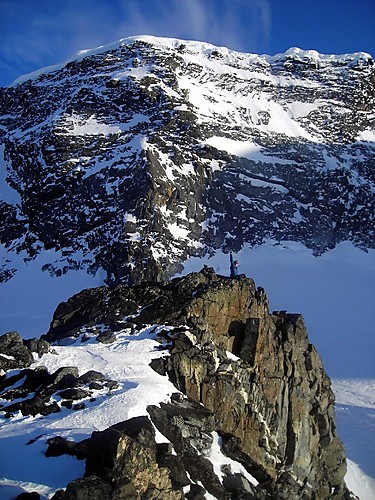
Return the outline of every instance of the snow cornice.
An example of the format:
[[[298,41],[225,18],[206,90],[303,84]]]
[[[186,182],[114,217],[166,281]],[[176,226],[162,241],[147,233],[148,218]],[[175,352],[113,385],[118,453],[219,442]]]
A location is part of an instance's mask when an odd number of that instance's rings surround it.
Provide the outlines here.
[[[283,53],[279,53],[273,56],[265,54],[257,54],[237,51],[221,46],[217,46],[207,42],[164,37],[159,37],[151,35],[138,35],[123,38],[114,42],[91,49],[85,49],[78,52],[69,59],[61,63],[44,67],[30,73],[18,77],[10,86],[11,87],[22,84],[29,80],[35,80],[42,76],[62,69],[69,63],[76,61],[80,61],[85,58],[118,49],[122,46],[131,45],[135,42],[142,41],[163,50],[174,50],[181,46],[185,46],[186,50],[195,53],[210,56],[214,51],[219,53],[225,59],[239,59],[243,61],[255,62],[257,60],[270,65],[280,63],[283,61],[291,60],[303,62],[314,62],[319,66],[333,63],[352,66],[358,64],[362,61],[366,63],[373,63],[373,58],[369,53],[361,52],[342,54],[324,54],[320,53],[315,50],[306,50],[296,47],[290,48]]]

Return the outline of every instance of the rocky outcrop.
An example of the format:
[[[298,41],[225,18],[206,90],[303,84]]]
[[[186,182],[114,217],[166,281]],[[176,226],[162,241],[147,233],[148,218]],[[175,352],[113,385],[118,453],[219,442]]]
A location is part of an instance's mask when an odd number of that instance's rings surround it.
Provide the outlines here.
[[[94,371],[89,371],[79,377],[78,367],[63,367],[50,374],[45,367],[41,366],[34,369],[29,368],[21,371],[15,375],[4,377],[0,380],[0,398],[5,401],[16,401],[12,404],[0,404],[0,411],[4,412],[6,417],[10,418],[19,410],[24,416],[29,415],[35,416],[39,414],[44,415],[60,412],[62,406],[76,411],[85,408],[86,402],[95,400],[96,396],[101,393],[108,393],[118,387],[118,383],[108,379],[101,373]],[[59,400],[58,404],[54,399]]]
[[[21,368],[26,368],[30,366],[34,360],[33,353],[37,354],[39,357],[49,351],[50,346],[45,340],[33,339],[24,339],[16,332],[9,332],[0,336],[0,377],[4,375],[7,370]]]
[[[0,373],[15,368],[25,368],[31,365],[34,359],[31,351],[17,332],[9,332],[0,336]]]
[[[60,491],[55,494],[54,500],[71,500],[71,490],[80,498],[88,498],[89,490],[96,494],[104,488],[107,494],[102,498],[115,499],[125,498],[137,500],[141,498],[168,500],[205,498],[205,493],[209,493],[218,500],[228,500],[232,498],[257,498],[270,499],[268,493],[250,482],[243,474],[232,473],[230,465],[226,466],[224,482],[219,479],[207,454],[213,442],[212,433],[217,424],[212,413],[196,402],[181,397],[157,407],[153,406],[148,409],[151,419],[145,416],[137,417],[115,425],[101,432],[95,432],[84,444],[86,459],[85,477],[69,484],[65,492]],[[154,424],[170,442],[156,443]],[[68,453],[80,446],[69,443]],[[99,483],[100,488],[93,486]]]
[[[93,492],[96,496],[100,492],[103,499],[128,499],[136,500],[142,498],[166,500],[178,500],[183,498],[182,487],[173,487],[169,469],[158,465],[158,454],[155,439],[155,430],[147,417],[135,417],[135,418],[115,425],[101,432],[94,432],[91,439],[87,441],[87,453],[85,479],[75,481],[68,486],[65,493],[57,493],[53,498],[57,500],[69,500],[73,498],[89,498]],[[76,496],[72,496],[72,490]],[[83,491],[86,496],[82,496]]]
[[[203,407],[200,406],[191,401],[183,401],[173,404],[169,404],[161,403],[160,407],[152,406],[148,408],[148,410],[152,420],[158,429],[172,444],[174,450],[193,483],[201,483],[208,492],[216,498],[221,499],[228,498],[228,495],[215,473],[212,464],[203,454],[209,451],[213,441],[212,433],[216,428],[216,422],[212,413]]]
[[[170,355],[153,363],[158,373],[167,374],[177,388],[191,400],[203,405],[209,424],[204,436],[192,437],[186,442],[181,419],[185,421],[190,410],[162,405],[148,409],[155,425],[172,443],[190,477],[195,477],[191,463],[199,463],[200,458],[192,458],[193,449],[202,448],[213,430],[220,434],[225,452],[242,463],[260,484],[256,498],[262,498],[260,490],[278,499],[338,499],[350,498],[344,482],[346,467],[344,450],[336,431],[334,408],[334,394],[316,349],[309,342],[303,318],[300,314],[290,314],[283,311],[269,312],[267,296],[262,288],[256,288],[254,281],[243,276],[233,279],[216,275],[212,269],[206,267],[199,273],[194,273],[167,283],[146,284],[133,287],[118,286],[85,291],[59,306],[54,317],[47,338],[51,341],[88,330],[87,319],[91,328],[98,323],[114,332],[123,325],[131,325],[135,329],[144,324],[164,324],[169,326],[160,336],[160,341],[169,345]],[[224,486],[220,482],[215,486],[199,479],[206,489],[221,498]],[[204,460],[198,469],[206,469]],[[97,300],[94,314],[93,296]]]
[[[234,440],[249,460],[262,465],[266,473],[278,484],[287,478],[289,485],[293,484],[294,498],[313,497],[313,491],[317,498],[341,498],[343,478],[346,472],[345,456],[342,444],[336,434],[333,403],[334,399],[329,380],[322,368],[320,359],[313,346],[309,345],[301,316],[282,314],[264,318],[249,318],[250,324],[257,320],[259,330],[254,333],[254,325],[250,330],[250,342],[241,344],[238,352],[240,359],[235,361],[212,346],[202,343],[191,335],[177,341],[168,360],[167,370],[177,387],[212,411],[217,419],[220,431],[231,436],[230,440]],[[242,346],[247,346],[246,358],[250,353],[251,361],[241,361]],[[278,498],[291,498],[289,490],[278,492]]]
[[[189,279],[175,279],[168,282],[158,282],[136,285],[131,287],[120,285],[83,290],[58,306],[53,316],[49,330],[43,338],[48,341],[55,342],[67,337],[81,335],[85,332],[95,335],[99,332],[95,325],[101,324],[101,334],[104,328],[112,332],[122,328],[150,323],[167,323],[179,325],[187,324],[201,332],[203,341],[205,340],[204,332],[208,323],[214,334],[214,340],[220,348],[236,351],[240,336],[244,333],[241,325],[249,314],[248,310],[249,306],[255,315],[258,307],[267,308],[267,300],[262,289],[256,289],[254,281],[243,277],[238,280],[229,281],[218,277],[211,268],[205,267],[202,272],[189,275]],[[211,301],[211,295],[216,301],[212,301],[210,310],[205,311],[201,309],[205,301]]]

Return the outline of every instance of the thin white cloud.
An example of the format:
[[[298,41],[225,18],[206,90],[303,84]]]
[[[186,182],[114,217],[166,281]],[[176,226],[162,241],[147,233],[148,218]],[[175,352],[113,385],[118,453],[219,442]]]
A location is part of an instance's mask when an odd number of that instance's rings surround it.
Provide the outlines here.
[[[267,44],[270,42],[272,30],[272,12],[270,2],[267,0],[257,0],[260,17],[262,33],[264,40]]]
[[[128,0],[123,0],[121,4],[124,15],[122,26],[123,32],[127,34],[149,34],[201,40],[238,49],[256,51],[266,48],[270,38],[271,28],[271,9],[269,0],[212,0],[156,0],[152,1],[153,10],[152,15],[148,15],[147,5],[151,2]]]
[[[185,26],[189,26],[189,30],[191,31],[191,38],[202,39],[207,38],[212,28],[216,29],[217,21],[217,15],[213,12],[210,3],[212,2],[203,2],[199,0],[194,0],[187,2],[180,2],[181,8],[179,14],[180,22],[183,21]],[[174,2],[175,6],[176,2]]]
[[[225,20],[222,32],[222,36],[224,40],[224,45],[242,50],[255,52],[264,51],[267,49],[271,35],[271,8],[269,0],[227,0],[224,2],[225,8]]]
[[[130,35],[149,34],[205,41],[235,49],[256,52],[266,50],[271,31],[271,13],[270,0],[111,0],[111,2],[95,0],[67,0],[50,3],[46,0],[41,0],[31,6],[29,0],[20,0],[16,2],[8,0],[0,0],[0,6],[5,7],[0,25],[6,28],[13,26],[0,35],[0,59],[7,68],[12,64],[23,73],[65,60],[74,55],[78,50],[92,48]],[[20,73],[12,75],[15,79]]]

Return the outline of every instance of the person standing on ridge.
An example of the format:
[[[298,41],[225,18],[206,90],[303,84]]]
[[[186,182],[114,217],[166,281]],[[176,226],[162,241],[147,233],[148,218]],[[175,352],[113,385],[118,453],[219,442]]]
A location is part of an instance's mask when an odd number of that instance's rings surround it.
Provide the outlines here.
[[[238,275],[238,262],[237,260],[233,260],[232,252],[230,252],[230,277],[233,278],[237,277]]]

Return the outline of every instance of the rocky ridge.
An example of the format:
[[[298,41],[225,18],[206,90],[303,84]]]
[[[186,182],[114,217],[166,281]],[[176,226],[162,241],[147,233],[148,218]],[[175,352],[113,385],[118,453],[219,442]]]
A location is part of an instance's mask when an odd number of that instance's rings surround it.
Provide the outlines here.
[[[148,37],[136,37],[81,54],[65,65],[21,79],[14,86],[0,89],[0,137],[3,155],[3,199],[0,203],[0,214],[4,223],[0,229],[0,240],[5,250],[1,266],[1,281],[7,281],[16,273],[15,255],[20,254],[26,261],[46,250],[54,251],[42,270],[58,276],[75,269],[84,269],[91,273],[104,269],[108,283],[167,279],[176,271],[187,256],[222,250],[237,250],[245,244],[254,245],[268,239],[301,241],[318,255],[346,239],[365,249],[374,247],[374,170],[374,60],[365,53],[331,56],[293,49],[273,57],[241,53],[203,43]]]
[[[166,282],[142,284],[131,287],[119,285],[82,291],[57,308],[48,333],[41,342],[64,342],[72,336],[85,341],[95,336],[115,333],[125,328],[135,332],[144,325],[159,325],[159,341],[169,354],[153,361],[152,366],[160,375],[169,377],[179,392],[171,402],[148,407],[148,414],[116,425],[102,432],[94,432],[91,439],[78,445],[86,460],[86,477],[69,485],[65,492],[56,492],[55,499],[70,500],[77,497],[77,490],[86,498],[101,491],[102,498],[203,498],[204,489],[216,498],[301,499],[352,499],[345,485],[346,462],[344,450],[336,431],[333,394],[330,383],[315,348],[309,342],[302,316],[281,311],[269,313],[267,297],[263,289],[255,286],[254,281],[244,276],[232,279],[216,275],[212,269],[206,267],[200,272]],[[223,454],[242,464],[253,479],[233,473],[228,467],[220,480],[211,464],[207,452],[213,442],[213,433],[218,434]],[[153,425],[172,443],[168,449],[155,443]],[[74,445],[66,446],[70,453]]]

